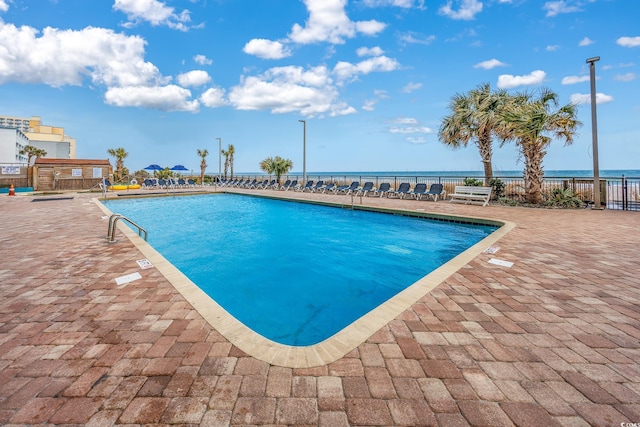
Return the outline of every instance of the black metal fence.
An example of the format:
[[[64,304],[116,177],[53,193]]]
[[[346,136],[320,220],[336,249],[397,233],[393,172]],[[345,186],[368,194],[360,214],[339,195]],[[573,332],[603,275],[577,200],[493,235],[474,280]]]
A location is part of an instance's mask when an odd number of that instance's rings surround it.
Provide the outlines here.
[[[448,193],[453,193],[456,185],[465,185],[465,179],[472,178],[483,181],[482,177],[419,175],[361,175],[345,174],[341,175],[337,174],[307,174],[307,180],[332,182],[337,185],[346,184],[356,181],[363,183],[371,180],[377,188],[383,182],[389,182],[392,188],[398,188],[400,183],[407,182],[413,187],[417,183],[424,183],[428,186],[434,183],[443,184],[444,190]],[[622,177],[614,177],[600,178],[600,199],[602,204],[606,209],[640,211],[640,177]],[[551,194],[554,189],[569,189],[585,203],[594,203],[594,177],[545,177],[543,181],[543,195]],[[522,177],[508,177],[496,176],[504,185],[502,197],[509,200],[520,202],[525,202],[525,185]],[[281,177],[281,181],[298,179],[302,185],[302,175],[296,174],[290,174]],[[251,178],[264,179],[265,175],[243,175],[234,177],[245,179]]]

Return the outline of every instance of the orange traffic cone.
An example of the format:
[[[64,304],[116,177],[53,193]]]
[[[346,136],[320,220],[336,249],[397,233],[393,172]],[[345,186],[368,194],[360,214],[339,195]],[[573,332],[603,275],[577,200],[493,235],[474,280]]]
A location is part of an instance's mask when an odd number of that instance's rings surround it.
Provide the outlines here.
[[[12,183],[10,186],[8,195],[11,196],[15,196],[15,191],[14,186]]]

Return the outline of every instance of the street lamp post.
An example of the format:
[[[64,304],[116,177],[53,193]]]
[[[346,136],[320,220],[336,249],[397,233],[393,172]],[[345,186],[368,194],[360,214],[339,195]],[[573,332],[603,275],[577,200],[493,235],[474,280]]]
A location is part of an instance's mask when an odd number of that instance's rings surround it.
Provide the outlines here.
[[[602,209],[601,205],[598,154],[597,120],[596,103],[595,62],[600,61],[600,56],[589,58],[585,61],[589,64],[590,70],[590,80],[591,102],[592,139],[593,162],[594,174],[594,209]]]
[[[303,123],[303,176],[302,185],[306,185],[306,133],[306,120],[297,120],[302,123]]]
[[[219,185],[221,182],[221,156],[222,148],[221,150],[222,142],[221,144],[222,139],[220,138],[215,138],[218,140],[219,144],[218,154],[219,160],[218,182]]]

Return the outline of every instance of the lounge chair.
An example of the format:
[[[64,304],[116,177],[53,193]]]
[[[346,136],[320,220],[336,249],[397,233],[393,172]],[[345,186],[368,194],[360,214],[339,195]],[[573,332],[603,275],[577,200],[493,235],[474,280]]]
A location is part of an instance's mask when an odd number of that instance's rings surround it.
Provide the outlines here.
[[[252,187],[253,185],[257,184],[257,179],[253,179],[251,182],[247,181],[243,186],[243,188],[247,188],[247,189]]]
[[[417,183],[414,188],[413,190],[408,192],[407,195],[412,197],[416,199],[416,200],[420,200],[422,196],[426,193],[427,189],[425,183]]]
[[[312,180],[308,180],[306,184],[298,189],[296,190],[304,192],[305,190],[309,190],[313,187],[314,181]]]
[[[410,189],[410,183],[404,182],[402,183],[401,183],[398,189],[394,191],[389,191],[388,193],[388,197],[392,197],[392,196],[400,198],[403,198],[409,193]]]
[[[142,188],[147,189],[153,188],[157,187],[157,179],[148,178],[143,181]]]
[[[369,181],[370,182],[365,182],[364,185],[355,192],[355,196],[365,196],[374,189],[373,188],[374,183]]]
[[[295,190],[297,190],[298,186],[298,180],[288,180],[289,183],[285,182],[285,184],[279,189],[286,191],[293,188]]]
[[[311,192],[320,191],[320,189],[324,186],[324,182],[323,180],[319,180],[313,187],[303,189],[302,191],[308,190]]]
[[[272,180],[266,188],[271,189],[273,189],[277,190],[280,188],[280,184],[278,180]]]
[[[195,187],[195,183],[196,184],[194,179],[188,179],[187,182],[187,186],[190,187]]]
[[[352,189],[353,188],[357,189],[359,186],[359,182],[355,181],[348,185],[341,185],[334,188],[333,191],[335,194],[342,193],[346,194],[348,190]]]
[[[289,179],[287,179],[284,184],[279,187],[280,190],[284,190],[286,188],[290,187],[292,181]]]
[[[355,192],[356,191],[360,188],[360,182],[356,181],[354,181],[346,188],[336,191],[336,193],[344,193],[342,194],[348,195]]]
[[[255,183],[249,186],[251,187],[248,188],[253,189],[257,189],[264,185],[266,185],[268,182],[268,180],[264,180]]]
[[[333,183],[329,183],[318,189],[318,193],[319,192],[323,194],[327,192],[328,191],[333,191],[333,189],[335,186],[335,184]]]
[[[256,188],[261,189],[265,189],[269,188],[275,184],[276,180],[274,179],[270,180],[272,181],[267,180],[263,181],[263,183],[262,184],[257,186]]]
[[[428,197],[430,197],[434,199],[434,201],[437,201],[439,196],[444,196],[445,193],[442,184],[432,184],[430,187],[429,191],[425,192],[424,194]]]
[[[390,183],[381,183],[378,189],[371,189],[373,190],[369,192],[369,195],[374,196],[382,197],[386,195],[390,192]]]

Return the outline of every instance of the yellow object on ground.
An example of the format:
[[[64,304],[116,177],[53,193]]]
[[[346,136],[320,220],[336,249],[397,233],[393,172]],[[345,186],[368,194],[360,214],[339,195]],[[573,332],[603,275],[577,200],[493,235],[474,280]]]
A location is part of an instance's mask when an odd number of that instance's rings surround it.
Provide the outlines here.
[[[141,187],[141,185],[137,184],[135,185],[113,185],[108,188],[111,190],[119,190],[136,189],[140,189]]]

